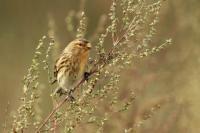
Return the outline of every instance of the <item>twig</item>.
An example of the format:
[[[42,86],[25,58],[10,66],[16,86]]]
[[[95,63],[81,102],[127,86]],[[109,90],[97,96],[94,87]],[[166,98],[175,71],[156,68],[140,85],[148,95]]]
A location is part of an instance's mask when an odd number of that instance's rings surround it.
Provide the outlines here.
[[[39,133],[41,128],[44,126],[51,117],[63,104],[68,100],[69,96],[67,95],[54,109],[52,111],[46,118],[39,127],[36,131],[36,133]]]

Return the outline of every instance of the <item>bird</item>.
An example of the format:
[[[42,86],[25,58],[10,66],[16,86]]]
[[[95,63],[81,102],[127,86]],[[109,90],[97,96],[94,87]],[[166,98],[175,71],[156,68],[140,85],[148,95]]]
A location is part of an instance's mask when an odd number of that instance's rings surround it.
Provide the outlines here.
[[[90,50],[91,50],[91,44],[88,40],[81,38],[71,41],[66,47],[65,47],[63,51],[60,55],[58,59],[56,61],[54,68],[54,76],[58,84],[58,86],[54,93],[57,94],[57,93],[61,95],[66,94],[67,94],[70,96],[71,96],[70,92],[70,88],[71,90],[81,78],[84,74],[85,68],[88,62]]]

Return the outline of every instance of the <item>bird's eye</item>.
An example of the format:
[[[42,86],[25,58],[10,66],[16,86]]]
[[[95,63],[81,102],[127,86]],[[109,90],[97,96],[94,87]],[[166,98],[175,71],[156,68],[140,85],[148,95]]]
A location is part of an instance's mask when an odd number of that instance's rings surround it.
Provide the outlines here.
[[[84,45],[81,43],[77,44],[82,47]]]

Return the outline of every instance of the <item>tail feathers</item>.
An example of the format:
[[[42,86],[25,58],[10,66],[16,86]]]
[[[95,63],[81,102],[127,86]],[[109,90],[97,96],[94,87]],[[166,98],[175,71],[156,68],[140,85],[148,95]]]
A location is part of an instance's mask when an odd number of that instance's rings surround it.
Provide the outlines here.
[[[57,79],[56,79],[52,81],[51,84],[53,84],[57,82]]]

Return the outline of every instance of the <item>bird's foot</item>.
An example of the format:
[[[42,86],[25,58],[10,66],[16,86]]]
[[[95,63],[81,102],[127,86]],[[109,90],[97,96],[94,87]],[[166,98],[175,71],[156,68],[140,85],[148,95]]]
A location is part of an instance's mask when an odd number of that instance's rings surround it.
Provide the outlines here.
[[[69,96],[69,98],[70,102],[74,102],[76,99],[74,97],[74,95],[73,97],[70,93]]]
[[[60,96],[68,94],[67,93],[67,91],[63,90],[65,89],[59,88],[54,92]]]
[[[84,78],[87,82],[89,79],[90,73],[88,72],[84,72]]]
[[[71,102],[75,101],[75,100],[74,96],[73,96],[71,91],[67,91],[63,89],[59,90],[58,94],[59,92],[59,96],[65,95],[69,97],[69,99]]]

